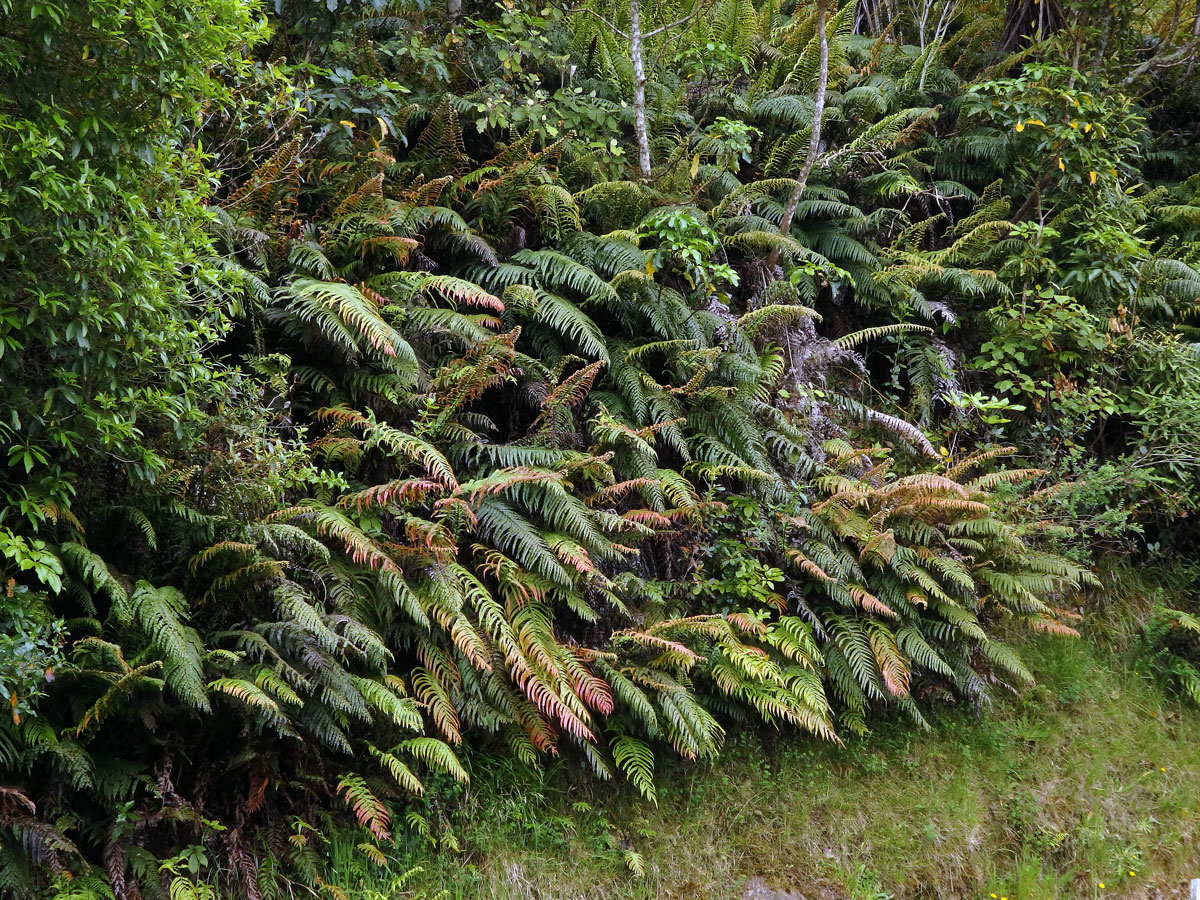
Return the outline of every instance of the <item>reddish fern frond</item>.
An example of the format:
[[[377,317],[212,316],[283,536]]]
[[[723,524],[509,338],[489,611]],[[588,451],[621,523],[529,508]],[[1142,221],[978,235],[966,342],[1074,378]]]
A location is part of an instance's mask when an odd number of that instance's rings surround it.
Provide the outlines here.
[[[416,697],[425,706],[439,731],[453,745],[461,742],[461,724],[457,710],[448,692],[427,668],[417,668],[410,677]]]
[[[661,487],[661,479],[641,477],[626,480],[606,487],[586,498],[585,502],[590,506],[607,505],[614,503],[629,492],[649,487]]]
[[[497,313],[503,313],[506,307],[500,298],[471,282],[458,278],[442,275],[431,275],[422,280],[422,290],[435,292],[448,299],[456,302],[461,305],[489,309]]]
[[[553,631],[554,625],[550,610],[545,606],[530,604],[516,610],[511,619],[512,630],[520,649],[522,660],[539,668],[545,677],[552,681],[558,681],[561,676],[558,658],[562,649],[555,638]]]
[[[406,549],[417,548],[420,556],[427,558],[431,553],[437,562],[445,562],[453,558],[457,553],[458,547],[453,535],[442,521],[431,521],[415,516],[410,515],[402,518],[398,524],[410,548],[398,548],[401,553]],[[442,500],[434,506],[440,506]]]
[[[270,782],[270,778],[262,768],[255,766],[250,770],[250,784],[246,800],[244,805],[247,811],[252,813],[257,811],[264,805],[267,788]]]
[[[338,425],[347,427],[358,426],[365,427],[370,425],[370,421],[361,413],[344,405],[340,404],[332,407],[326,407],[316,410],[312,415],[317,421],[334,423]]]
[[[968,491],[954,479],[934,473],[918,473],[900,478],[878,490],[881,495],[888,498],[898,495],[931,496],[931,492],[954,495],[963,499],[968,497]]]
[[[76,515],[66,506],[61,503],[53,501],[39,501],[37,506],[41,513],[52,522],[57,523],[61,520],[67,522],[79,535],[86,534],[86,529]]]
[[[346,466],[353,467],[361,460],[363,449],[363,441],[350,435],[330,433],[317,438],[311,445],[315,455]]]
[[[354,285],[360,292],[374,303],[377,308],[382,308],[390,305],[393,301],[388,297],[376,291],[370,287],[364,282],[359,282]]]
[[[761,620],[747,613],[735,612],[727,615],[726,618],[730,623],[744,633],[759,636],[763,635],[767,632],[768,628],[767,624]]]
[[[473,504],[485,497],[500,495],[521,485],[536,482],[561,481],[563,477],[558,472],[526,466],[518,466],[509,468],[498,469],[483,478],[462,484],[459,491],[460,495],[465,493],[468,501]]]
[[[523,696],[518,696],[515,701],[518,719],[520,725],[528,737],[530,742],[538,751],[547,752],[557,757],[558,733],[534,703]]]
[[[704,658],[684,644],[644,632],[632,630],[618,631],[612,637],[617,641],[624,639],[629,640],[644,647],[672,653],[682,662],[685,668],[690,667]]]
[[[949,478],[956,481],[960,480],[965,474],[989,461],[1004,456],[1014,456],[1017,452],[1017,448],[1013,446],[1003,446],[975,452],[956,462],[947,469],[945,474]]]
[[[467,530],[473,531],[478,523],[477,515],[466,500],[456,497],[447,497],[436,501],[433,508],[436,516],[440,519],[447,518],[451,520],[461,519]]]
[[[407,185],[397,191],[398,200],[403,204],[421,207],[428,207],[437,205],[441,195],[446,186],[453,180],[453,176],[445,176],[427,181],[424,176],[419,174]]]
[[[883,626],[873,624],[868,627],[869,642],[885,686],[894,697],[908,697],[911,672],[907,661],[900,652],[893,634]]]
[[[475,554],[483,556],[483,560],[476,565],[477,572],[486,577],[490,576],[499,584],[502,595],[512,608],[518,608],[530,602],[542,602],[551,583],[525,570],[499,550],[476,544],[472,548]]]
[[[544,680],[531,670],[521,673],[514,673],[514,681],[522,691],[543,715],[563,730],[577,738],[590,742],[595,742],[596,738],[588,722],[567,706],[562,699]]]
[[[388,828],[390,824],[390,815],[386,806],[370,789],[364,780],[359,775],[347,774],[340,779],[337,789],[353,812],[360,825],[368,829],[377,840],[384,841],[391,840]]]
[[[0,815],[10,815],[13,808],[22,807],[31,814],[36,814],[37,808],[35,803],[17,788],[0,785]]]
[[[810,559],[800,550],[796,548],[790,548],[785,551],[785,555],[802,571],[826,583],[836,583],[836,579],[826,573],[823,569]]]
[[[395,264],[403,266],[408,263],[413,251],[421,247],[420,242],[415,239],[386,234],[366,236],[359,241],[358,254],[360,258],[364,259],[373,252],[383,251],[387,253]],[[387,305],[391,301],[373,292],[367,293],[381,306]],[[360,289],[366,293],[370,290],[359,284]]]
[[[225,209],[247,212],[254,221],[261,221],[267,216],[272,199],[281,190],[290,193],[299,188],[299,182],[301,138],[296,136],[279,147],[223,204]]]
[[[605,680],[594,673],[587,665],[588,655],[579,649],[571,648],[565,655],[564,659],[571,687],[583,701],[603,715],[607,715],[613,711],[614,703],[611,688]]]
[[[670,517],[661,513],[647,509],[625,511],[620,516],[628,521],[643,525],[662,531],[669,530],[674,527],[674,523]]]
[[[541,405],[544,410],[559,405],[575,407],[582,403],[591,389],[597,376],[606,363],[602,360],[598,360],[582,367],[563,380],[546,398]]]
[[[386,224],[385,207],[383,193],[384,172],[377,172],[365,180],[345,196],[332,211],[331,219],[335,222],[340,222],[352,216],[368,216],[377,220],[379,224]]]
[[[1042,616],[1030,616],[1023,619],[1026,626],[1035,631],[1069,637],[1080,638],[1080,631],[1058,620]]]
[[[587,550],[577,542],[563,535],[546,535],[547,542],[557,559],[579,574],[587,576],[598,576],[600,573]]]
[[[399,569],[394,561],[369,537],[355,524],[337,509],[323,505],[316,501],[306,501],[300,505],[275,511],[263,520],[269,521],[296,519],[310,523],[319,536],[335,538],[354,562],[372,568],[399,574]]]
[[[891,563],[897,547],[895,535],[892,529],[888,529],[871,537],[862,547],[861,556],[864,560],[871,556],[876,557],[881,564],[886,566]]]
[[[412,478],[396,480],[367,488],[340,498],[337,505],[344,508],[352,507],[361,514],[365,509],[384,507],[396,504],[405,505],[424,503],[430,494],[445,490],[446,486],[440,482],[427,479]]]
[[[511,331],[497,335],[479,343],[468,354],[445,368],[435,381],[434,388],[437,394],[439,412],[433,427],[449,421],[463,405],[477,399],[489,388],[502,384],[509,376],[514,364],[516,341],[520,333],[520,327]]]
[[[455,646],[467,659],[475,669],[483,671],[491,671],[492,667],[488,649],[483,640],[469,621],[463,615],[454,619],[448,631]]]
[[[863,609],[893,618],[898,618],[897,613],[860,585],[851,584],[845,587],[846,591],[854,601]]]

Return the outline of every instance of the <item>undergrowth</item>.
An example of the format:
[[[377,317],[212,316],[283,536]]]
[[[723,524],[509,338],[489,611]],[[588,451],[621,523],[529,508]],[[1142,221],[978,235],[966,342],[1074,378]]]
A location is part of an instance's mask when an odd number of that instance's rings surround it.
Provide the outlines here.
[[[1144,664],[1142,628],[1162,602],[1186,603],[1184,579],[1124,571],[1103,576],[1108,589],[1095,603],[1102,616],[1085,616],[1082,641],[1046,635],[1023,640],[1020,647],[1039,684],[1021,694],[1005,694],[985,708],[949,707],[933,718],[929,734],[894,721],[838,747],[795,734],[739,733],[716,763],[674,763],[661,771],[657,806],[640,799],[633,790],[581,779],[563,764],[532,771],[505,757],[480,755],[471,760],[473,787],[441,808],[432,840],[409,834],[392,846],[390,868],[360,861],[330,875],[372,885],[419,865],[410,882],[417,896],[488,897],[498,900],[688,898],[707,900],[742,897],[749,884],[815,898],[862,900],[977,897],[1023,900],[1180,895],[1200,860],[1200,722]]]

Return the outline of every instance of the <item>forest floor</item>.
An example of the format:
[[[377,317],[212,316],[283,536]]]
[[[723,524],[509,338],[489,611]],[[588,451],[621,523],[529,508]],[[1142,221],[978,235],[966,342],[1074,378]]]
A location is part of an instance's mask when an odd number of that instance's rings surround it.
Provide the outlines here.
[[[1040,682],[1020,695],[1002,695],[986,710],[947,709],[934,716],[929,733],[896,721],[839,748],[794,734],[749,734],[729,742],[718,760],[703,764],[675,764],[660,772],[658,805],[641,800],[627,787],[569,777],[564,766],[531,773],[510,762],[475,759],[473,785],[442,820],[459,850],[425,850],[414,836],[396,845],[397,867],[422,866],[407,883],[413,897],[490,898],[497,900],[639,900],[643,898],[691,900],[867,900],[941,898],[1024,900],[1187,897],[1187,880],[1200,876],[1200,711],[1177,704],[1139,666],[1128,635],[1136,633],[1138,610],[1125,602],[1089,611],[1087,619],[1104,625],[1085,629],[1083,640],[1043,637],[1016,643]]]

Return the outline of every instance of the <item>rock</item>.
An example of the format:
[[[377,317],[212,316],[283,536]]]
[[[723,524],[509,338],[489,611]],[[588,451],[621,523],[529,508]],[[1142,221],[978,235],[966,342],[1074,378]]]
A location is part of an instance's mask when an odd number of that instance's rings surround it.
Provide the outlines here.
[[[744,887],[741,900],[808,900],[803,895],[770,888],[761,877],[753,877],[748,880]]]

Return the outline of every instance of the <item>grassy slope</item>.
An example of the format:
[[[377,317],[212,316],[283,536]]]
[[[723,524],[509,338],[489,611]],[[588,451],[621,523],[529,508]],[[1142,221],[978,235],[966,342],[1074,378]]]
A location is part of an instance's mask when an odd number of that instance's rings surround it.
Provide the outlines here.
[[[476,763],[474,788],[451,818],[460,853],[427,854],[414,843],[396,849],[407,864],[425,867],[410,883],[420,894],[446,888],[451,897],[566,898],[738,898],[748,877],[761,876],[767,884],[817,898],[988,898],[991,893],[1010,899],[1187,896],[1185,879],[1200,876],[1200,712],[1170,703],[1127,653],[1107,648],[1131,620],[1127,608],[1090,617],[1107,623],[1108,633],[1084,641],[1043,638],[1021,645],[1041,684],[1020,697],[1006,696],[981,715],[958,709],[940,715],[928,735],[896,723],[838,749],[790,734],[763,744],[758,737],[731,742],[716,763],[666,770],[657,807],[637,800],[627,788],[569,780],[561,770],[540,774],[514,771],[511,763]],[[646,877],[630,875],[628,848],[641,855]]]

